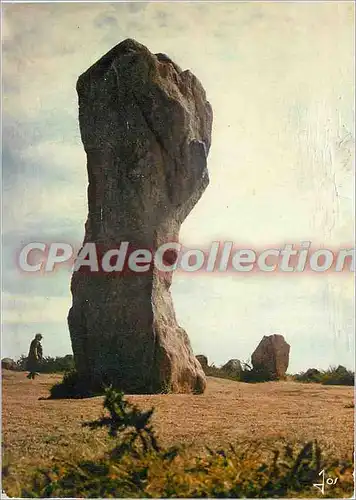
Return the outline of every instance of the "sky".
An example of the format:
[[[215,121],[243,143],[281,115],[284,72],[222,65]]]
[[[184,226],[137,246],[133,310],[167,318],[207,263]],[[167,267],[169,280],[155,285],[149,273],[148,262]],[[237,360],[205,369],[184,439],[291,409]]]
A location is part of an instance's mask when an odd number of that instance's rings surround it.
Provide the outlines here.
[[[86,159],[79,135],[76,81],[79,75],[115,45],[127,38],[134,38],[155,53],[164,52],[182,68],[191,70],[202,82],[214,112],[212,144],[208,160],[210,185],[182,226],[179,241],[188,246],[203,247],[216,240],[231,241],[243,247],[259,249],[311,240],[313,247],[348,248],[354,245],[354,7],[352,2],[248,3],[56,3],[3,5],[2,136],[3,140],[2,175],[3,203],[2,244],[2,356],[17,358],[28,351],[29,342],[37,331],[43,334],[44,355],[57,356],[72,352],[66,317],[71,304],[69,271],[67,267],[46,275],[29,275],[20,271],[15,257],[27,241],[66,242],[79,246],[82,242],[87,211],[87,186]],[[220,365],[232,357],[247,361],[263,336],[280,332],[291,346],[289,372],[341,364],[354,369],[354,278],[351,273],[245,274],[176,274],[171,289],[178,321],[187,330],[195,353],[208,355],[209,362]]]

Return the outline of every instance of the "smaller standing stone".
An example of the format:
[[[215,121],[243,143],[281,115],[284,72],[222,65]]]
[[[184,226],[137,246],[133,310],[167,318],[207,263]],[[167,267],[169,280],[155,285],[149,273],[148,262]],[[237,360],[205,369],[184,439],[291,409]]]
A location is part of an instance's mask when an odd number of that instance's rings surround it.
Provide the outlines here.
[[[2,369],[11,370],[15,370],[17,369],[17,365],[15,361],[13,359],[9,358],[3,358],[1,361],[1,363]]]
[[[310,368],[305,372],[304,376],[305,378],[310,379],[318,377],[321,373],[318,369],[314,368]]]
[[[285,340],[283,336],[279,334],[275,334],[268,336],[264,336],[251,357],[252,364],[255,371],[265,372],[271,380],[284,378],[289,364],[289,359],[290,345]]]
[[[208,358],[204,355],[197,355],[196,358],[199,362],[203,369],[203,370],[208,367]]]
[[[240,360],[236,359],[231,359],[224,365],[223,365],[221,369],[228,374],[235,377],[240,376],[242,371],[242,368]]]

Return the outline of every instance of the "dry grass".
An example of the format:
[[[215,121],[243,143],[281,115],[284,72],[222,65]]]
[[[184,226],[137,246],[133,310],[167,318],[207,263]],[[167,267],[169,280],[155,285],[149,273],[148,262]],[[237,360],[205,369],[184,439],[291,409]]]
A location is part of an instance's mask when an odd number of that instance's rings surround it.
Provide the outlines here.
[[[206,446],[216,447],[239,442],[254,441],[274,444],[278,440],[292,443],[302,443],[317,439],[324,451],[341,459],[351,457],[353,450],[353,409],[349,407],[353,402],[353,388],[345,386],[322,386],[318,384],[302,384],[294,382],[272,382],[257,384],[248,384],[209,377],[207,390],[204,395],[175,395],[129,396],[141,408],[155,407],[153,424],[162,445],[185,443],[191,445],[198,452]],[[27,380],[24,373],[3,371],[3,444],[11,463],[11,473],[5,484],[8,493],[36,467],[46,465],[52,462],[71,460],[84,456],[92,458],[99,455],[109,443],[105,432],[93,432],[81,426],[82,422],[95,419],[101,415],[103,397],[79,400],[38,400],[47,397],[49,388],[60,379],[61,375],[41,375],[33,381]]]

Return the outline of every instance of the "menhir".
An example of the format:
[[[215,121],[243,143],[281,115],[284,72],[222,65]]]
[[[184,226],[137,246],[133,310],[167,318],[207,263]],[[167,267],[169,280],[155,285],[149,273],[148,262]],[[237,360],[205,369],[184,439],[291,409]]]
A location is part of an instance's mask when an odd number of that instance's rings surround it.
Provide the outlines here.
[[[153,54],[143,45],[129,39],[116,46],[79,77],[77,85],[79,100],[79,118],[82,141],[87,155],[88,184],[88,217],[86,222],[84,243],[95,243],[101,252],[118,247],[121,242],[129,242],[133,248],[155,250],[165,243],[178,241],[180,226],[208,186],[207,157],[211,141],[212,111],[201,84],[190,71],[183,71],[164,54]],[[150,271],[143,273],[119,273],[88,272],[81,269],[74,272],[71,285],[73,301],[68,317],[69,326],[76,367],[80,380],[85,381],[86,389],[97,389],[109,383],[130,393],[151,393],[164,391],[201,393],[205,390],[206,380],[200,364],[194,357],[187,333],[177,324],[170,291],[172,272],[161,272],[152,265]]]

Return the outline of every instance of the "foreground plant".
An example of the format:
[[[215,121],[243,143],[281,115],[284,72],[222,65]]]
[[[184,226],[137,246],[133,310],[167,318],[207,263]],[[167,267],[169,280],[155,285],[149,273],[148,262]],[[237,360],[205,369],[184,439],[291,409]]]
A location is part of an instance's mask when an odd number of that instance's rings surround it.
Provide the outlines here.
[[[22,489],[21,497],[143,498],[174,497],[260,498],[283,497],[310,497],[321,496],[313,485],[320,479],[319,473],[323,469],[336,480],[335,487],[324,493],[326,497],[350,497],[353,491],[352,462],[324,461],[318,444],[311,442],[298,449],[287,444],[274,451],[265,449],[260,443],[245,443],[236,448],[232,446],[225,450],[207,450],[203,456],[193,456],[189,450],[182,447],[163,448],[159,444],[151,423],[153,409],[142,411],[125,399],[123,393],[108,388],[105,393],[104,408],[108,411],[99,420],[82,424],[94,430],[104,426],[115,441],[115,447],[99,459],[53,467],[38,472],[33,479],[31,487]]]

